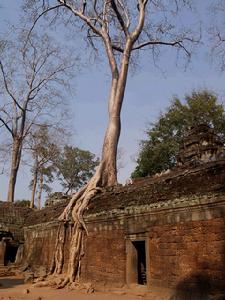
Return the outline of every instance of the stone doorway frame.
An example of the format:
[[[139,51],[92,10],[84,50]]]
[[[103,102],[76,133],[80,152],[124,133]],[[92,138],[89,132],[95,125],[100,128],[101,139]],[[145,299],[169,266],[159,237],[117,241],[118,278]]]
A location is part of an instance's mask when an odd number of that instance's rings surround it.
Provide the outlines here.
[[[126,235],[126,283],[128,286],[132,284],[138,284],[138,278],[137,263],[138,265],[137,258],[137,253],[134,245],[133,242],[144,241],[145,243],[145,249],[146,269],[146,275],[147,287],[149,287],[150,276],[149,275],[149,239],[147,235],[147,233],[139,233],[135,234],[132,234]]]

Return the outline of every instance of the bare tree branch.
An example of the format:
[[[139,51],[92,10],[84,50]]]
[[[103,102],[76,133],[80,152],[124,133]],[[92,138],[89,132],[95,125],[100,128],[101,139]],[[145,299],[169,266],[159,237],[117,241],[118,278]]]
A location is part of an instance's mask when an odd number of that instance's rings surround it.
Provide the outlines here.
[[[5,72],[3,66],[2,62],[0,60],[0,68],[3,76],[4,84],[6,90],[8,94],[12,99],[16,105],[20,110],[24,110],[23,109],[16,99],[13,95],[8,86],[8,85]]]
[[[126,25],[120,12],[119,11],[119,10],[116,3],[115,4],[115,0],[111,0],[111,4],[114,11],[120,24],[123,31],[127,37],[130,35],[128,29],[127,25]]]
[[[142,1],[144,0],[138,0],[139,13],[139,17],[137,26],[136,26],[131,35],[132,40],[135,42],[139,36],[142,31],[143,27],[144,27],[145,15],[145,8],[148,1],[149,0]]]
[[[9,131],[12,136],[13,136],[13,131],[8,125],[6,121],[1,117],[0,116],[0,121],[1,121],[3,125],[1,126],[3,126]]]
[[[149,45],[165,45],[175,47],[173,46],[178,46],[178,47],[183,49],[189,57],[190,55],[191,57],[191,53],[187,50],[183,44],[183,41],[181,40],[177,41],[170,42],[156,41],[150,41],[143,43],[140,44],[132,48],[132,50],[138,50],[145,47]]]
[[[80,11],[76,9],[72,3],[68,4],[66,1],[62,0],[58,0],[62,5],[70,10],[74,15],[79,17],[81,19],[91,28],[93,32],[100,36],[102,36],[102,32],[96,26],[95,27],[91,21],[91,19],[84,15],[83,11],[81,9]]]
[[[52,7],[50,7],[46,9],[39,15],[37,17],[34,21],[29,31],[28,30],[27,38],[25,42],[25,48],[29,39],[30,35],[32,32],[37,23],[41,17],[51,11],[64,6],[64,4],[58,4],[60,5],[56,5]]]
[[[112,48],[117,51],[121,53],[125,52],[124,51],[124,49],[114,44],[112,44]]]

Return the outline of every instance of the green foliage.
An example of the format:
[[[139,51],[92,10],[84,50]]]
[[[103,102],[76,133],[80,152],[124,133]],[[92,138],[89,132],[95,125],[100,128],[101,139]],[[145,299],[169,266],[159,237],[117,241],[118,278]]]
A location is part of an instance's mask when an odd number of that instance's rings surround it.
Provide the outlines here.
[[[63,152],[60,156],[56,164],[58,169],[58,177],[63,187],[67,193],[71,191],[79,189],[81,186],[85,185],[92,176],[96,167],[99,163],[98,159],[96,159],[95,155],[88,151],[82,150],[76,147],[69,146],[65,146]]]
[[[131,176],[134,178],[137,177],[142,177],[149,176],[173,167],[176,163],[176,158],[179,150],[179,146],[186,132],[190,127],[202,124],[206,124],[214,129],[216,133],[220,136],[221,140],[225,143],[225,115],[224,106],[218,102],[218,100],[215,94],[204,89],[203,91],[193,92],[185,97],[185,101],[182,103],[180,99],[174,98],[170,106],[165,113],[161,114],[157,122],[150,125],[146,132],[148,136],[146,140],[141,141],[139,155],[137,161],[137,166]]]

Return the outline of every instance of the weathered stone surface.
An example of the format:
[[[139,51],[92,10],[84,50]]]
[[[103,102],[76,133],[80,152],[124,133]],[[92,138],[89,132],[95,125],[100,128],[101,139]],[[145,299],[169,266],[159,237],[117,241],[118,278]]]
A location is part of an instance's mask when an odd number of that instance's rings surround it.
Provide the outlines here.
[[[93,284],[89,282],[90,283],[85,283],[84,286],[85,290],[87,294],[91,294],[94,293],[95,289],[94,291],[94,285]]]
[[[159,178],[145,179],[135,184],[106,191],[94,199],[85,217],[89,235],[85,242],[85,255],[82,261],[81,275],[83,280],[114,284],[126,283],[126,272],[127,256],[126,241],[130,239],[137,239],[141,236],[146,241],[149,264],[147,268],[147,279],[148,285],[172,286],[176,287],[181,281],[187,284],[191,281],[196,281],[199,277],[195,274],[208,274],[210,283],[214,289],[220,290],[224,289],[225,267],[225,234],[225,161],[215,162],[190,170],[180,170],[175,173],[166,174]],[[65,205],[59,204],[45,209],[30,216],[31,226],[25,227],[25,257],[29,257],[29,265],[50,267],[58,225],[58,221],[44,222],[46,218],[51,221],[50,215],[53,211],[54,218],[60,214]],[[70,225],[66,229],[66,242],[64,259],[66,268],[68,257],[68,252]]]
[[[33,283],[34,281],[34,273],[30,272],[26,272],[24,276],[24,282],[27,283]]]
[[[0,266],[4,266],[5,258],[6,243],[3,239],[1,242],[0,240]]]
[[[45,203],[45,207],[56,205],[63,202],[68,200],[69,198],[70,200],[70,196],[64,193],[60,192],[54,192],[56,193],[52,193],[46,201]]]
[[[5,266],[1,266],[0,269],[0,277],[13,276],[15,275],[15,271],[10,268]]]
[[[113,284],[126,282],[126,238],[137,237],[143,232],[148,245],[149,252],[147,254],[149,258],[148,279],[148,285],[154,284],[166,286],[174,286],[186,278],[191,278],[191,280],[197,280],[196,273],[207,273],[214,288],[220,290],[224,287],[225,268],[224,264],[225,258],[225,234],[225,198],[215,196],[215,198],[203,200],[196,205],[194,201],[186,202],[181,205],[178,203],[168,207],[157,207],[148,211],[144,214],[138,211],[134,214],[122,215],[116,215],[107,218],[101,216],[88,220],[87,225],[88,225],[89,235],[85,242],[85,255],[82,261],[82,268],[81,273],[84,280]],[[33,246],[34,251],[32,259],[33,263],[46,265],[50,266],[51,256],[53,254],[54,238],[51,243],[51,238],[56,236],[57,228],[56,223],[50,223],[43,225],[38,225],[25,229],[28,244]],[[45,257],[37,255],[39,250],[45,252]],[[65,261],[68,257],[67,251],[65,254]],[[39,241],[44,241],[39,247]]]
[[[47,268],[44,266],[39,266],[39,267],[35,269],[34,273],[34,277],[41,278],[45,278],[47,275]]]
[[[206,125],[203,124],[198,126],[191,128],[187,133],[181,145],[179,154],[177,159],[179,165],[196,166],[196,165],[211,161],[215,161],[225,157],[225,149],[223,144],[220,140],[218,136],[214,133],[213,129]]]
[[[106,189],[100,194],[93,198],[86,213],[86,216],[92,215],[96,216],[100,215],[109,214],[113,217],[117,212],[124,213],[129,209],[136,208],[140,206],[156,205],[163,208],[168,200],[182,202],[182,198],[200,199],[211,194],[215,194],[224,196],[225,186],[225,160],[220,160],[222,161],[211,162],[197,167],[193,169],[179,168],[172,170],[168,173],[162,175],[158,177],[143,178],[132,184],[125,186],[120,186]],[[67,204],[69,200],[47,208],[30,213],[26,220],[25,226],[31,226],[37,224],[44,224],[55,221]]]
[[[32,210],[28,208],[24,207],[19,207],[12,203],[4,202],[0,201],[0,230],[3,230],[11,233],[13,237],[14,241],[24,241],[23,228],[25,220],[29,214]]]
[[[225,182],[225,159],[189,168],[181,167],[151,178],[141,179],[129,185],[105,189],[102,193],[93,198],[88,209],[85,214],[85,220],[89,233],[84,242],[84,255],[81,265],[81,280],[96,283],[115,285],[138,283],[138,256],[136,247],[138,242],[144,243],[144,253],[146,260],[146,265],[141,272],[149,288],[154,285],[170,287],[174,287],[177,298],[181,290],[188,290],[195,295],[205,295],[215,291],[225,291]],[[30,213],[25,222],[24,235],[25,240],[22,264],[27,264],[33,272],[31,277],[36,277],[38,268],[44,266],[40,274],[43,278],[49,270],[51,264],[59,224],[57,218],[66,206],[67,201]],[[72,224],[65,224],[66,240],[64,248],[64,272],[67,267]],[[143,293],[138,290],[137,297],[144,297]],[[34,284],[41,284],[45,285],[45,281]],[[52,285],[57,285],[53,278]],[[209,288],[204,290],[203,286]]]

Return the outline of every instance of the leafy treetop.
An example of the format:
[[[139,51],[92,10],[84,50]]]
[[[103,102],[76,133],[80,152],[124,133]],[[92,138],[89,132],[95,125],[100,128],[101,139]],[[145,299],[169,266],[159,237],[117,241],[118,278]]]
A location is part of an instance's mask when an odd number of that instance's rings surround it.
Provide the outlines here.
[[[68,193],[78,189],[87,183],[89,179],[90,179],[94,172],[96,167],[99,163],[98,159],[96,159],[95,155],[88,151],[79,149],[79,148],[66,145],[63,152],[59,157],[56,163],[56,167],[58,168],[58,177],[62,185],[65,189],[67,194]]]
[[[156,173],[166,170],[175,166],[180,144],[187,130],[191,127],[196,126],[201,124],[205,124],[211,127],[225,144],[225,113],[224,106],[218,102],[217,96],[212,92],[205,90],[200,91],[195,91],[185,97],[185,101],[183,102],[175,96],[166,112],[161,114],[158,120],[147,128],[147,139],[140,142],[140,150],[137,161],[137,165],[131,176],[134,178],[137,177],[141,177],[150,176]]]

